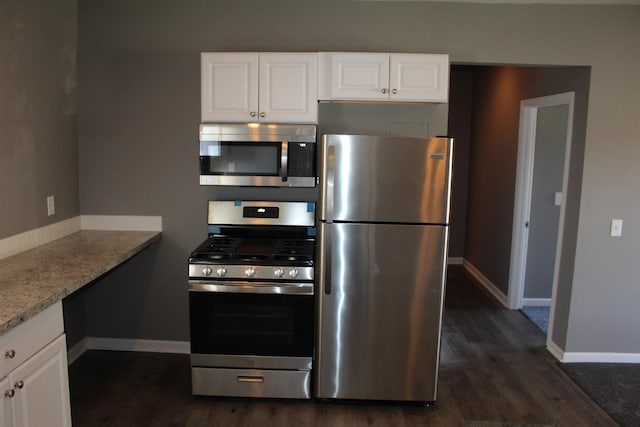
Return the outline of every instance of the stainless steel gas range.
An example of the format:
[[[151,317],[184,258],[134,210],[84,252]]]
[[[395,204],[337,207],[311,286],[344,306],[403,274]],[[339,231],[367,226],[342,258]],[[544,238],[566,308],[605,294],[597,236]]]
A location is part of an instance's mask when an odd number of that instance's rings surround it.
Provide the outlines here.
[[[209,237],[193,251],[189,259],[189,294],[192,382],[192,392],[196,395],[265,397],[278,398],[310,398],[310,384],[314,339],[314,260],[315,238],[315,204],[310,202],[211,201],[208,207]]]

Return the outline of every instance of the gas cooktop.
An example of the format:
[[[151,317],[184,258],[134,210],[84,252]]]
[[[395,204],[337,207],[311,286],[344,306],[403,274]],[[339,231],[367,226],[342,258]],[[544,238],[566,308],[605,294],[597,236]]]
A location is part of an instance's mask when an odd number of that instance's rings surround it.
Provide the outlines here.
[[[260,261],[269,262],[271,266],[277,263],[286,262],[288,266],[297,263],[304,265],[313,265],[315,243],[313,239],[289,238],[261,238],[239,237],[220,235],[212,235],[192,252],[190,262],[201,260],[202,261],[226,263],[240,263]]]

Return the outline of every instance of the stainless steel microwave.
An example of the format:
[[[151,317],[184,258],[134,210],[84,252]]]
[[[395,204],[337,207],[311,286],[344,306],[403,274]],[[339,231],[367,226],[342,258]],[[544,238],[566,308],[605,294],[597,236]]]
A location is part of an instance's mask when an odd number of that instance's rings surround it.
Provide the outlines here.
[[[317,132],[316,125],[271,124],[259,123],[235,124],[218,124],[202,123],[200,127],[200,185],[292,187],[314,187],[316,183],[316,152]]]

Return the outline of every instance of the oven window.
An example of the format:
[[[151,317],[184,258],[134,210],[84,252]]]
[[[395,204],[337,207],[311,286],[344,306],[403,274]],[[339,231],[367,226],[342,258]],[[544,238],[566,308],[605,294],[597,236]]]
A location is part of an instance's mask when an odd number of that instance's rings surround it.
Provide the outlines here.
[[[200,141],[200,152],[201,174],[210,175],[254,175],[275,176],[279,175],[281,142],[275,142],[232,142]]]
[[[191,352],[199,354],[219,354],[277,356],[311,356],[313,345],[313,296],[216,293],[214,292],[190,292]]]

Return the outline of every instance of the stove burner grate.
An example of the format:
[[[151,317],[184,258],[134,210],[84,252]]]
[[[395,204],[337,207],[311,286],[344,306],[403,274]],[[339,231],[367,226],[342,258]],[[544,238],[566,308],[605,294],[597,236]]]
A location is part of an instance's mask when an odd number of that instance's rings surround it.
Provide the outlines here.
[[[201,244],[192,254],[192,258],[202,258],[221,261],[230,260],[257,261],[277,260],[296,261],[313,261],[315,243],[313,239],[269,238],[249,238],[214,235]]]

